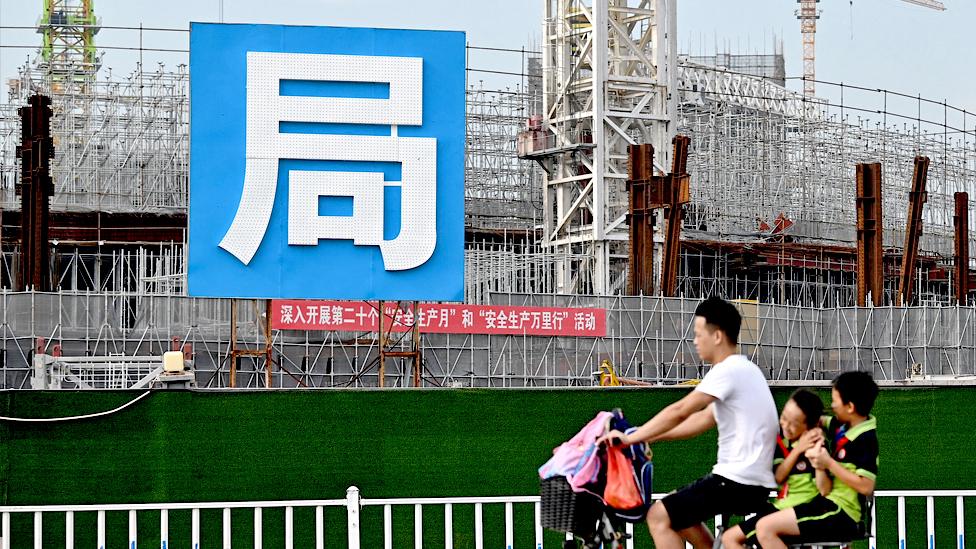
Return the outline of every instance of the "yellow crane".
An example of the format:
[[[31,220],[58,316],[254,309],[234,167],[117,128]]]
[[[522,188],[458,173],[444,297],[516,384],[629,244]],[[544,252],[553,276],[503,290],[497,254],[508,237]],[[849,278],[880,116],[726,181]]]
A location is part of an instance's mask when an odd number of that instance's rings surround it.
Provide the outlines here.
[[[821,11],[816,7],[820,0],[797,0],[801,7],[795,12],[800,24],[803,47],[804,96],[813,97],[815,93],[815,45],[816,23],[820,16]],[[933,0],[901,0],[905,2],[945,12],[945,6],[941,1]]]

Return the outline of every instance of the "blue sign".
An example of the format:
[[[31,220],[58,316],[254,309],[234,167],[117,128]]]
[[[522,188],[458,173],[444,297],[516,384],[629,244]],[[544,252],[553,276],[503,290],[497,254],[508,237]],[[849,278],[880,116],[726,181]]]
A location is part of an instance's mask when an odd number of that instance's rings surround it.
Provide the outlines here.
[[[458,301],[463,300],[464,236],[465,35],[461,32],[352,28],[209,24],[192,23],[190,41],[191,146],[188,287],[191,296],[251,298],[308,298]]]

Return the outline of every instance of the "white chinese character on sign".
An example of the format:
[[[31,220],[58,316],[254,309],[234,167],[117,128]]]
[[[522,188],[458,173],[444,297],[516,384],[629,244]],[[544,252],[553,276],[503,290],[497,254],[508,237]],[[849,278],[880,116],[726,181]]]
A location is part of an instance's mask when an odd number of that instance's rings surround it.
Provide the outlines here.
[[[513,310],[509,312],[509,327],[512,329],[520,329],[521,327],[519,323],[519,315],[517,311]]]
[[[367,305],[361,304],[355,310],[355,321],[359,326],[363,326],[367,325],[367,319],[369,318],[369,314],[366,308],[373,309]]]
[[[568,312],[563,312],[558,311],[553,313],[553,325],[556,330],[562,330],[562,326],[563,320],[568,317]]]
[[[467,328],[473,327],[473,315],[472,311],[468,309],[464,309],[462,313],[462,327]]]
[[[293,314],[293,306],[289,305],[281,305],[281,322],[285,324],[294,323]]]
[[[574,315],[574,330],[579,331],[583,331],[585,328],[585,314],[581,312],[575,312]]]
[[[332,306],[332,320],[334,324],[342,325],[345,322],[344,317],[344,311],[343,307],[339,306]]]
[[[447,328],[449,325],[449,317],[454,316],[456,311],[453,309],[445,309],[440,309],[440,314],[438,318],[438,326],[442,328]]]
[[[306,315],[307,319],[310,324],[316,324],[318,316],[319,307],[312,305],[307,306]]]
[[[547,330],[552,330],[552,311],[544,311],[542,314],[542,329]]]
[[[496,312],[492,310],[484,310],[479,312],[481,317],[485,318],[486,328],[489,329],[496,329]]]
[[[328,306],[319,306],[319,319],[322,324],[331,324],[332,320],[331,319],[331,308]]]
[[[594,313],[587,313],[585,321],[585,329],[588,331],[596,331],[596,319]]]
[[[401,165],[401,222],[398,236],[391,241],[383,238],[384,176],[380,172],[290,171],[288,186],[288,245],[315,246],[322,239],[352,240],[356,246],[379,246],[385,270],[408,270],[422,265],[432,256],[436,242],[436,138],[398,137],[396,126],[422,126],[423,58],[406,57],[356,56],[252,51],[247,53],[246,146],[244,185],[236,216],[219,245],[246,265],[250,263],[261,244],[270,221],[278,182],[279,159],[391,162]],[[280,82],[288,80],[385,83],[389,86],[388,98],[328,97],[281,95]],[[392,128],[389,136],[376,136],[281,132],[281,122],[388,125]],[[319,216],[320,197],[352,197],[352,216]]]

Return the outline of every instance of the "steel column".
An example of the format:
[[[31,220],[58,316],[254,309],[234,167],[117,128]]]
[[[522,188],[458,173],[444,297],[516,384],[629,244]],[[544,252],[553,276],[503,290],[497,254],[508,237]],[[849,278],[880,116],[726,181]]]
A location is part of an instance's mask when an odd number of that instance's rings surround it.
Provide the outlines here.
[[[926,185],[928,168],[930,161],[928,157],[922,156],[917,156],[914,161],[914,169],[911,187],[908,195],[909,203],[905,241],[899,280],[898,299],[899,305],[908,305],[912,303],[913,285],[918,258],[919,244],[923,228],[922,219],[923,206],[927,199]]]
[[[955,238],[954,240],[955,278],[954,282],[955,298],[960,305],[968,305],[969,279],[969,248],[968,225],[968,192],[955,192],[954,197],[955,206],[954,219]]]
[[[857,249],[857,303],[861,306],[866,306],[868,294],[876,307],[882,305],[884,300],[884,286],[882,232],[882,169],[880,163],[857,164],[856,171]]]

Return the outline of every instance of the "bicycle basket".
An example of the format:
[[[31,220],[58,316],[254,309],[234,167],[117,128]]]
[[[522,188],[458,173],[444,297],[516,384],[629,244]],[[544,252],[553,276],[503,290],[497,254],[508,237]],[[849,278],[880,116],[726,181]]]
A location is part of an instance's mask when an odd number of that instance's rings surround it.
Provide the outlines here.
[[[554,530],[579,534],[593,530],[603,511],[603,502],[599,497],[587,492],[574,492],[565,477],[559,476],[541,480],[540,488],[541,496],[541,523],[543,527]]]

